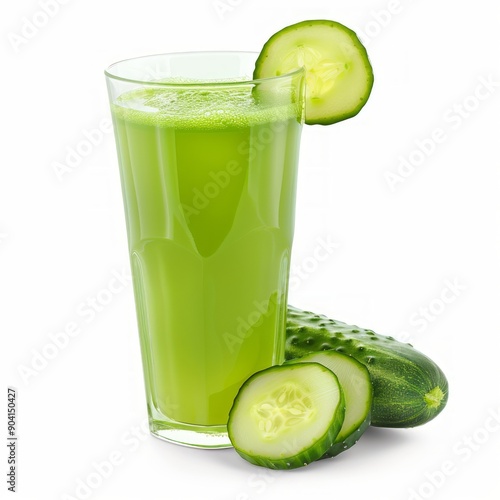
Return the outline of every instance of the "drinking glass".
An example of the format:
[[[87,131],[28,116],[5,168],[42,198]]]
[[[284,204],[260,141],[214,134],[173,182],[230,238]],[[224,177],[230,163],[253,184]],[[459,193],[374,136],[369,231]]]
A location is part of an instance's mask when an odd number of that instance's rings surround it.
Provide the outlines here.
[[[211,448],[230,447],[226,426],[228,414],[238,389],[250,375],[269,366],[283,363],[289,267],[293,235],[297,168],[301,130],[304,117],[304,69],[265,79],[251,78],[257,54],[242,52],[198,52],[146,56],[115,63],[105,70],[119,162],[150,427],[155,436],[184,445]]]

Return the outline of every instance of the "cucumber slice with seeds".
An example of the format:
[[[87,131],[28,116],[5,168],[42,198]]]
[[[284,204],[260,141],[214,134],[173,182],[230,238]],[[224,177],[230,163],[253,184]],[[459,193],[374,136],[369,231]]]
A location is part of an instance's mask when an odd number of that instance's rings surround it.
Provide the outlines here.
[[[298,363],[272,367],[256,373],[245,382],[238,392],[229,415],[228,426],[228,435],[236,451],[245,459],[253,464],[275,469],[291,469],[304,466],[321,457],[332,446],[344,420],[345,404],[343,392],[337,377],[328,369],[317,363]]]
[[[362,328],[289,306],[287,318],[287,337],[285,353],[287,359],[301,358],[312,352],[323,352],[327,350],[334,350],[353,357],[368,369],[373,385],[372,426],[402,428],[412,427],[425,424],[437,416],[447,406],[449,387],[446,376],[435,362],[408,344],[399,342],[393,338],[378,334],[371,330]]]
[[[370,425],[371,417],[371,408],[373,397],[373,389],[369,372],[365,366],[350,356],[333,351],[324,351],[317,353],[312,353],[301,358],[289,361],[288,363],[307,362],[314,362],[319,363],[332,371],[338,378],[344,393],[346,408],[345,418],[342,427],[333,444],[322,458],[333,457],[353,446]]]
[[[265,44],[256,62],[254,74],[254,79],[266,78],[287,73],[304,66],[306,70],[306,89],[305,122],[309,124],[332,124],[356,115],[366,103],[371,91],[374,79],[371,65],[366,50],[354,31],[337,22],[325,20],[310,20],[291,25],[274,34]]]

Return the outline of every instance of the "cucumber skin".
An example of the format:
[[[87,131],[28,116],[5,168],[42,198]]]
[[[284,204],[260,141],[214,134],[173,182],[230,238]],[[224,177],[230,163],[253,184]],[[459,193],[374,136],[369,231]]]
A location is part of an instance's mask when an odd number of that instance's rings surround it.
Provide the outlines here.
[[[371,408],[373,404],[373,390],[370,391],[369,398],[370,411],[367,416],[355,432],[349,435],[344,439],[338,442],[338,434],[335,441],[320,459],[328,458],[332,458],[347,450],[356,444],[359,439],[369,427],[371,423]],[[294,358],[286,361],[287,364],[300,362],[300,359]],[[356,360],[358,364],[364,365]]]
[[[321,459],[328,458],[332,458],[347,450],[356,444],[358,440],[369,427],[371,423],[371,414],[365,419],[356,432],[346,437],[343,441],[335,443],[329,448],[321,458]]]
[[[367,330],[306,311],[289,306],[287,320],[285,353],[286,359],[299,358],[310,352],[333,349],[351,356],[366,366],[373,382],[372,426],[381,427],[407,428],[425,424],[438,415],[446,405],[448,397],[448,382],[442,370],[429,358],[415,349],[409,344],[400,343],[391,337],[383,336]],[[432,397],[429,405],[429,392],[442,390],[442,397],[436,402]]]
[[[253,380],[264,372],[268,372],[272,370],[287,368],[294,365],[276,365],[256,373],[246,380],[239,390],[236,396],[231,410],[229,415],[228,426],[228,434],[234,448],[237,453],[251,464],[277,470],[288,470],[303,467],[323,457],[327,449],[332,446],[343,424],[345,413],[345,400],[342,389],[335,374],[333,374],[337,381],[340,391],[340,396],[336,418],[322,437],[316,441],[316,444],[305,451],[304,450],[294,456],[286,457],[281,459],[277,458],[272,459],[259,455],[250,455],[239,449],[231,434],[232,413],[237,404],[238,398],[240,394]],[[318,364],[316,363],[303,363],[306,364]],[[318,365],[327,370],[323,365]]]

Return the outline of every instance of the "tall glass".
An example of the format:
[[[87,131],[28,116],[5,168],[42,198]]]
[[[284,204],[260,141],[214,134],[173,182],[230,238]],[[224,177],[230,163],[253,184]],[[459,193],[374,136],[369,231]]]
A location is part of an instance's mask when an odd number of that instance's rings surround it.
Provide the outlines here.
[[[283,361],[288,279],[293,234],[297,167],[301,129],[303,122],[304,74],[302,69],[269,79],[251,80],[257,54],[234,52],[201,52],[149,56],[118,62],[106,70],[121,177],[151,432],[159,438],[191,446],[214,448],[230,446],[226,430],[229,409],[239,388],[252,373]]]

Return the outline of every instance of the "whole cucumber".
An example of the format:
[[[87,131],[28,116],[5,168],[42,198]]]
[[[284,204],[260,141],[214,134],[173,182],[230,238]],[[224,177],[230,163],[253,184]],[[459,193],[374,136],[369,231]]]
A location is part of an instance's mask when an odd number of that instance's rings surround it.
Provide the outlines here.
[[[285,359],[297,359],[308,353],[331,349],[351,356],[366,366],[370,374],[373,385],[372,425],[380,427],[412,427],[424,424],[439,414],[445,406],[448,398],[448,382],[442,370],[429,358],[415,349],[409,344],[402,343],[390,337],[379,335],[374,332],[289,306],[287,317]]]

